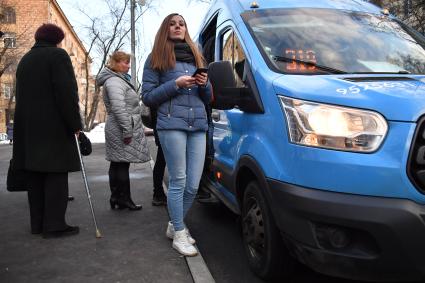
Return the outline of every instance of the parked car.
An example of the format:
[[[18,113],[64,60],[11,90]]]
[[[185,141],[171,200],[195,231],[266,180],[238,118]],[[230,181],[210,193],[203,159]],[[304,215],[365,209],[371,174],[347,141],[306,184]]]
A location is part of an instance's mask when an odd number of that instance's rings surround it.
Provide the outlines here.
[[[259,277],[268,278],[291,274],[294,258],[323,274],[353,279],[372,280],[417,280],[425,278],[425,83],[425,38],[385,11],[365,1],[335,0],[312,1],[264,0],[255,2],[244,0],[217,0],[211,5],[197,39],[209,64],[209,76],[215,96],[212,115],[214,127],[213,142],[215,152],[210,170],[202,177],[202,184],[242,218],[243,241],[250,266]]]

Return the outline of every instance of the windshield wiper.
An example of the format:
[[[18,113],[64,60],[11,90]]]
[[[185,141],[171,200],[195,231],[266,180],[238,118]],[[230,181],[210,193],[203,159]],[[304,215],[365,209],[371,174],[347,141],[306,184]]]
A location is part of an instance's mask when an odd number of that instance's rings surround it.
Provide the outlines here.
[[[411,74],[411,72],[405,70],[401,70],[397,72],[382,72],[378,71],[374,72],[353,72],[349,74]]]
[[[293,62],[305,64],[311,66],[313,66],[318,69],[325,71],[329,73],[338,74],[347,74],[347,72],[330,67],[322,65],[309,61],[307,61],[285,57],[274,55],[272,57],[273,60],[278,61],[291,63]]]

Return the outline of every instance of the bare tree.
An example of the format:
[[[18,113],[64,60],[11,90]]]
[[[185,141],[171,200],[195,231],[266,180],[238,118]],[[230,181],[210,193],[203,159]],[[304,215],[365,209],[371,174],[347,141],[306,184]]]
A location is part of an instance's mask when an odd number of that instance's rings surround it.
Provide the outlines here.
[[[371,2],[381,7],[389,9],[391,13],[395,14],[399,18],[416,30],[425,35],[425,0],[408,0],[410,1],[404,0],[392,1],[386,0],[371,0]]]
[[[96,115],[101,97],[101,88],[95,84],[91,102],[89,99],[90,93],[89,66],[89,58],[92,57],[96,59],[95,72],[96,77],[107,63],[108,57],[112,52],[130,44],[129,43],[130,22],[126,16],[129,12],[130,0],[118,1],[120,0],[103,0],[103,3],[108,7],[108,11],[106,15],[93,16],[80,8],[79,11],[85,15],[89,24],[84,27],[88,34],[89,42],[89,48],[86,54],[85,66],[86,78],[86,83],[84,104],[84,122],[85,130],[89,130],[93,128]],[[146,1],[144,9],[138,9],[136,15],[135,21],[137,22],[140,18],[151,6],[150,1]]]
[[[412,26],[415,29],[421,33],[425,35],[425,0],[414,0],[406,4],[404,7],[405,11],[404,10],[404,15],[402,18],[405,22]],[[411,3],[411,5],[408,4]]]
[[[152,48],[152,42],[150,42],[150,47],[148,42],[145,41],[147,41],[146,37],[143,36],[144,32],[142,30],[140,34],[140,32],[136,34],[136,49],[137,47],[136,53],[140,55],[136,57],[137,65],[136,63],[137,68],[136,72],[137,84],[137,93],[140,93],[142,85],[141,76],[139,75],[143,72],[144,64],[144,60],[145,58],[141,55],[144,55],[148,50],[149,52]],[[143,24],[139,26],[143,26]]]
[[[94,34],[92,40],[88,49],[85,53],[84,63],[85,79],[86,85],[85,83],[84,98],[84,109],[83,118],[85,130],[89,130],[90,129],[89,116],[89,98],[91,93],[90,92],[90,64],[92,61],[90,57],[90,53],[95,43],[98,38],[99,34]]]

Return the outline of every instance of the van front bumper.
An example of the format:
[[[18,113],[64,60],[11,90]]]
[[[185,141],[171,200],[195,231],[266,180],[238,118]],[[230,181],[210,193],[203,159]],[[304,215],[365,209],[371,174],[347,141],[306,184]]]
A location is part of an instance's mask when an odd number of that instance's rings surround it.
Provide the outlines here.
[[[364,196],[331,192],[301,187],[274,180],[268,179],[269,195],[272,206],[272,212],[285,242],[293,255],[302,262],[318,272],[334,276],[360,280],[387,281],[398,281],[419,280],[425,278],[425,207],[409,200],[389,198]]]

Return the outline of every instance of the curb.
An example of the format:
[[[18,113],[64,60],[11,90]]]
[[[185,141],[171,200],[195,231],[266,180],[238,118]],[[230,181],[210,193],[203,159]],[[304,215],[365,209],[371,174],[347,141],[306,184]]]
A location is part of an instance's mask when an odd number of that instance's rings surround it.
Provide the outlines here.
[[[194,283],[215,283],[215,281],[208,268],[200,252],[198,247],[195,245],[198,251],[197,255],[193,257],[185,257],[187,265],[188,265],[191,275],[193,279]],[[151,169],[153,170],[155,162],[154,162],[152,157],[151,156],[150,165]],[[163,185],[165,190],[168,191],[168,186],[164,183]]]

